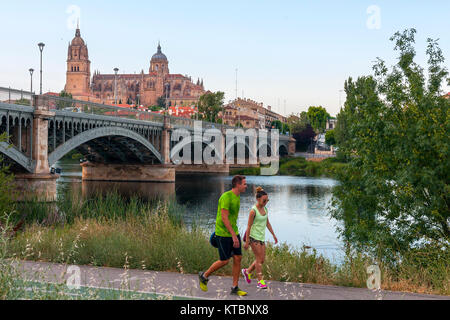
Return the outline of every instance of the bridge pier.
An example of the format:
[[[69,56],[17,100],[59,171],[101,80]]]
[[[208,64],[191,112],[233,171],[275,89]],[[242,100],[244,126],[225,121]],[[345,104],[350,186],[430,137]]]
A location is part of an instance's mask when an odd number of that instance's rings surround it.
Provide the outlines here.
[[[214,164],[210,165],[204,164],[194,165],[196,164],[188,165],[180,164],[182,165],[177,165],[175,168],[177,176],[179,174],[209,174],[228,175],[229,173],[230,166],[227,164]]]
[[[14,174],[15,181],[14,182],[17,192],[17,196],[16,201],[25,201],[35,199],[39,201],[48,202],[52,202],[56,200],[57,194],[56,181],[59,176],[57,175],[46,173],[48,174],[33,174]]]
[[[87,181],[114,181],[121,182],[119,181],[138,182],[152,182],[171,183],[175,182],[175,168],[171,165],[151,165],[137,164],[133,165],[121,164],[99,164],[87,162],[82,164],[82,180]]]

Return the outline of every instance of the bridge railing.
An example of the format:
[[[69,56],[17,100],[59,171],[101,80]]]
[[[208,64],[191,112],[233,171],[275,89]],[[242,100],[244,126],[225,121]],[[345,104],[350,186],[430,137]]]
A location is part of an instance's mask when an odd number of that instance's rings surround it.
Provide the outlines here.
[[[168,118],[170,123],[173,128],[181,127],[188,128],[193,128],[195,123],[194,119],[178,117],[148,111],[144,111],[132,108],[125,108],[111,105],[107,105],[88,101],[72,99],[66,97],[62,97],[54,95],[44,95],[36,96],[31,92],[9,88],[0,87],[0,102],[22,105],[31,105],[36,104],[49,110],[59,110],[68,111],[76,113],[83,113],[122,118],[159,123],[164,123],[164,119]],[[236,129],[236,127],[217,123],[202,121],[202,125],[203,129],[211,129],[213,128],[221,130],[228,129]],[[280,132],[280,137],[284,136]]]
[[[144,121],[148,121],[160,123],[164,123],[164,118],[168,118],[171,126],[175,128],[177,127],[194,128],[195,119],[191,119],[161,114],[149,111],[144,111],[132,108],[126,108],[92,102],[88,101],[72,99],[64,97],[46,95],[38,96],[38,104],[50,110],[58,110],[69,111],[77,113],[83,113],[124,118]],[[225,128],[235,128],[233,127],[216,123],[212,123],[203,121],[203,129],[214,128],[220,129]]]
[[[33,95],[35,95],[31,92],[25,90],[15,89],[8,87],[0,87],[0,102],[10,104],[23,105],[28,106],[32,105]]]
[[[152,112],[149,112],[138,110],[131,108],[124,108],[81,100],[77,100],[63,97],[43,95],[38,97],[39,105],[46,107],[50,110],[55,110],[68,111],[76,113],[84,113],[89,114],[124,118],[144,121],[148,121],[160,123],[164,123],[164,115]]]

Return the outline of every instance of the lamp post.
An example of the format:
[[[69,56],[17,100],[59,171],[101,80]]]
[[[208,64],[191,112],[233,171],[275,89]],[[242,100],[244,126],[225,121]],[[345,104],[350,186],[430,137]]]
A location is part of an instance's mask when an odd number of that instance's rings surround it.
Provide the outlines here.
[[[29,69],[31,83],[30,86],[30,91],[31,95],[30,102],[30,106],[34,105],[33,104],[33,77],[34,69],[32,68]]]
[[[114,104],[117,104],[117,75],[119,70],[118,68],[114,68],[115,75],[114,82]]]
[[[42,58],[43,50],[45,46],[45,44],[41,42],[41,43],[38,44],[38,45],[40,52],[40,95],[42,95]]]

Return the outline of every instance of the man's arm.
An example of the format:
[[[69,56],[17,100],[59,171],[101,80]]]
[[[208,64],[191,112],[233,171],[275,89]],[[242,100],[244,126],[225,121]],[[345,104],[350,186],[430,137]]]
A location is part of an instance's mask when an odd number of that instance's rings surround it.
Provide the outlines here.
[[[252,209],[250,212],[247,229],[246,232],[246,238],[244,239],[245,243],[245,249],[247,250],[249,245],[249,241],[250,233],[255,217],[256,214],[254,210]]]
[[[229,220],[229,211],[225,209],[221,209],[221,212],[222,220],[225,226],[232,236],[233,240],[233,244],[235,248],[238,248],[239,246],[239,241],[235,232],[231,225],[230,221]]]

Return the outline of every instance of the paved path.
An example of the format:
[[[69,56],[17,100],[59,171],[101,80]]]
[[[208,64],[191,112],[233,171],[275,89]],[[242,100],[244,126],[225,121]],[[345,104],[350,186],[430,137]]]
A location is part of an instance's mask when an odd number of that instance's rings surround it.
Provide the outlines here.
[[[285,283],[274,281],[266,281],[270,289],[265,291],[255,289],[255,284],[247,285],[242,279],[239,286],[250,294],[246,297],[234,297],[229,295],[231,284],[231,277],[211,277],[209,283],[209,293],[202,292],[198,287],[198,277],[194,275],[187,275],[175,273],[137,270],[128,270],[112,268],[102,268],[86,266],[78,266],[81,273],[81,286],[94,288],[117,289],[127,289],[135,292],[173,296],[180,298],[211,299],[226,300],[230,299],[255,300],[268,300],[273,299],[277,300],[290,299],[300,300],[304,299],[323,300],[349,299],[356,300],[372,300],[376,299],[393,300],[412,300],[433,299],[450,300],[450,296],[443,296],[416,294],[386,291],[375,293],[367,289],[319,285],[311,284]],[[59,264],[30,262],[21,262],[19,267],[27,280],[38,280],[43,282],[64,283],[69,276],[68,271],[68,266]]]

